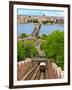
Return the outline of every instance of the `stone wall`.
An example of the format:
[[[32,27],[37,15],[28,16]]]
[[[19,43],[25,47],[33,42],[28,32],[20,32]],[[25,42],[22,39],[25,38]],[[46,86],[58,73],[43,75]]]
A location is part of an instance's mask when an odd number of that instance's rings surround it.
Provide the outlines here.
[[[32,60],[28,58],[24,61],[21,61],[17,63],[17,80],[22,80],[22,79],[26,74],[32,67],[33,66],[32,61]]]
[[[61,69],[61,68],[56,65],[55,63],[49,62],[48,63],[48,75],[49,79],[53,79],[62,78],[64,77],[64,73]]]

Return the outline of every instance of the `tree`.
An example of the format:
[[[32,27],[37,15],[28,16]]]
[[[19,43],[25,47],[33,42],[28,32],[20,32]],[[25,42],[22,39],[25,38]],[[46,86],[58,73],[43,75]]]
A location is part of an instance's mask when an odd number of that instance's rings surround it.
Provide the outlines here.
[[[24,41],[24,45],[26,52],[26,57],[30,57],[35,56],[38,54],[37,49],[35,47],[35,42],[32,40],[27,40],[29,41]]]
[[[35,47],[31,47],[33,48],[31,49],[30,50],[31,57],[34,57],[38,55],[37,49]]]
[[[18,61],[22,61],[26,59],[27,58],[29,58],[33,56],[37,56],[38,54],[37,49],[35,47],[35,42],[32,40],[27,40],[23,41],[19,41],[17,44],[17,59]]]
[[[19,41],[17,44],[17,60],[20,61],[24,60],[26,56],[26,52],[24,46],[23,41]]]
[[[21,38],[26,38],[28,36],[24,33],[22,33],[21,36]]]
[[[41,39],[46,40],[47,36],[46,34],[42,34],[42,35]]]
[[[46,57],[51,59],[52,58],[56,64],[57,64],[61,67],[62,67],[63,70],[64,66],[64,32],[59,32],[61,31],[57,30],[52,33],[53,34],[48,35],[46,41],[42,43],[41,48],[44,50],[45,54]]]

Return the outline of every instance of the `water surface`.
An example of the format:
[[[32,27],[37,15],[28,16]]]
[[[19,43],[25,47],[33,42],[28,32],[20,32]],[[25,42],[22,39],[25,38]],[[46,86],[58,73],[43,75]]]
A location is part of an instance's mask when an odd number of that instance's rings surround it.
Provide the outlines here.
[[[41,35],[44,34],[49,34],[56,30],[58,30],[63,31],[64,29],[64,25],[62,24],[42,24],[40,30],[39,34]],[[35,24],[30,23],[28,24],[17,24],[17,35],[21,35],[22,33],[31,34],[32,33],[35,26],[33,25]]]

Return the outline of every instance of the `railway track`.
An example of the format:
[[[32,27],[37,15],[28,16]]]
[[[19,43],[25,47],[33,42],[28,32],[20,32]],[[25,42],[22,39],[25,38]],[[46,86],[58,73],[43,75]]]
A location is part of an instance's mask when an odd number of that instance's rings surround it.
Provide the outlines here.
[[[21,79],[24,80],[29,80],[36,69],[36,67],[39,65],[35,64],[31,70]]]
[[[45,72],[40,72],[40,79],[45,79]]]
[[[48,77],[47,69],[46,67],[45,71],[41,71],[40,69],[40,65],[38,64],[39,63],[35,64],[32,68],[22,79],[23,80],[34,80],[47,79]]]

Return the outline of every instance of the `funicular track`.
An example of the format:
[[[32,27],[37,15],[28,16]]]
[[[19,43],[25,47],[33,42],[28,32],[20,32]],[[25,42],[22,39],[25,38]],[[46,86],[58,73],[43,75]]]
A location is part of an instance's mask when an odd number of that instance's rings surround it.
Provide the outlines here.
[[[40,64],[41,63],[37,62],[36,63],[32,68],[22,79],[23,80],[34,80],[47,79],[48,78],[47,69],[47,65],[45,66],[45,70],[43,71],[39,70],[41,69]]]

